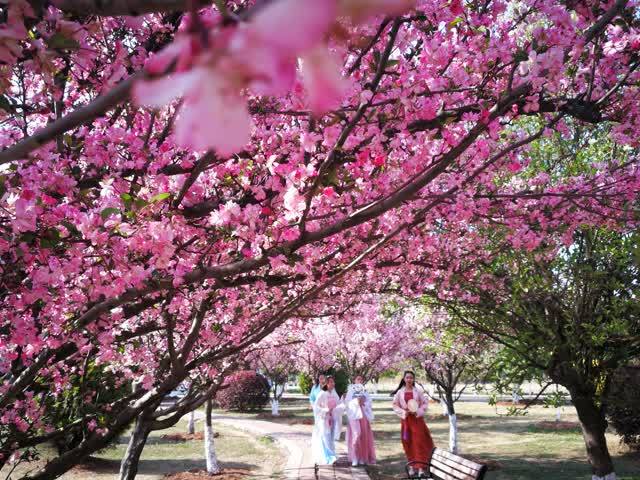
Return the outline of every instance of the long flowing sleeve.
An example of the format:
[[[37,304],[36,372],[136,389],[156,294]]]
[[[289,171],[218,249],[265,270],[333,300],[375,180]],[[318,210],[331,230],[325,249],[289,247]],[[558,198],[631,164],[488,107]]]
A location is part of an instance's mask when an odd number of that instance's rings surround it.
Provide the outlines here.
[[[334,425],[334,439],[339,440],[342,430],[342,418],[344,414],[345,410],[345,404],[335,392],[332,392],[335,396],[337,404],[332,413],[333,417]]]
[[[334,414],[339,416],[340,420],[344,414],[345,410],[345,404],[335,392],[334,393],[336,401],[336,406],[334,409]]]
[[[353,421],[358,420],[362,418],[362,414],[358,400],[353,394],[353,388],[350,386],[346,395],[344,403],[347,417],[349,421]]]
[[[326,397],[327,399],[327,392],[321,391],[318,395],[313,406],[314,414],[318,417],[324,419],[329,411],[327,404]]]
[[[414,388],[414,392],[416,392],[418,397],[417,399],[419,406],[417,411],[416,414],[417,417],[424,417],[425,414],[428,409],[428,399],[427,399],[422,391],[418,390],[418,388]]]
[[[365,403],[363,407],[363,412],[365,416],[369,422],[373,422],[374,418],[374,415],[372,405],[372,401],[370,396],[368,392],[365,392]]]
[[[393,409],[396,414],[397,415],[402,419],[406,419],[406,412],[401,406],[400,399],[400,395],[404,393],[404,389],[400,389],[395,395],[394,397],[393,404]]]

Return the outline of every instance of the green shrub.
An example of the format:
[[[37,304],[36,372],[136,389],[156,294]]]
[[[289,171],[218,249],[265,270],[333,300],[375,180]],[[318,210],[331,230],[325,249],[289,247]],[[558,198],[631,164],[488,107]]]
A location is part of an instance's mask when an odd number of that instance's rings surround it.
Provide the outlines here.
[[[297,381],[298,385],[303,395],[309,395],[314,384],[314,380],[308,373],[302,372],[298,374]]]
[[[348,375],[345,370],[341,369],[337,369],[331,368],[327,373],[327,375],[332,375],[334,378],[336,387],[336,391],[340,397],[347,392],[348,387],[349,383],[349,379]]]
[[[614,376],[606,401],[606,409],[609,422],[621,437],[623,442],[634,449],[640,449],[640,365],[626,366],[619,369]]]

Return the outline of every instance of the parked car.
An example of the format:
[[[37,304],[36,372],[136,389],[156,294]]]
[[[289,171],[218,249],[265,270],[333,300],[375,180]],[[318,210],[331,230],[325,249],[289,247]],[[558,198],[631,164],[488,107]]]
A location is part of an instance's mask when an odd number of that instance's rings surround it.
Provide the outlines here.
[[[168,394],[167,394],[165,398],[179,399],[180,398],[184,397],[187,393],[189,388],[188,385],[183,383],[184,384],[181,384],[175,389]]]

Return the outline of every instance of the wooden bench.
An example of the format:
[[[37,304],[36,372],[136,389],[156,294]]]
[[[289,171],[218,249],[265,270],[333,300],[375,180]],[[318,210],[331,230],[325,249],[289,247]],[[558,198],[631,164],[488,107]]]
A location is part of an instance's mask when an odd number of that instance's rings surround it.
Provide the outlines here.
[[[433,452],[431,460],[427,468],[426,464],[423,468],[429,475],[425,478],[440,480],[483,480],[488,466],[479,464],[439,448],[435,448]],[[407,467],[407,476],[409,476],[408,470],[411,465],[416,471],[422,466],[417,464],[413,465],[409,464]],[[418,478],[416,476],[409,478]]]

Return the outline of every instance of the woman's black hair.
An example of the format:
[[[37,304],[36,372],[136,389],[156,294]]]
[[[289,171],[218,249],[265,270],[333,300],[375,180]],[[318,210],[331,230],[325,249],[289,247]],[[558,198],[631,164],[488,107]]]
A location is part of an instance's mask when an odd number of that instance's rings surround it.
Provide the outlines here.
[[[328,391],[328,383],[329,379],[333,379],[335,383],[335,379],[334,376],[330,375],[327,375],[325,376],[326,380],[325,384],[322,388],[323,391]]]
[[[320,381],[320,377],[324,375],[326,380],[326,375],[324,373],[320,373],[316,376],[315,381],[315,386],[318,386]]]
[[[396,389],[396,390],[391,393],[391,396],[394,396],[398,391],[404,387],[405,387],[406,383],[404,379],[407,374],[411,374],[414,378],[415,381],[415,372],[408,370],[403,373],[403,375],[399,385]]]

